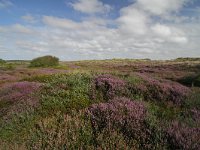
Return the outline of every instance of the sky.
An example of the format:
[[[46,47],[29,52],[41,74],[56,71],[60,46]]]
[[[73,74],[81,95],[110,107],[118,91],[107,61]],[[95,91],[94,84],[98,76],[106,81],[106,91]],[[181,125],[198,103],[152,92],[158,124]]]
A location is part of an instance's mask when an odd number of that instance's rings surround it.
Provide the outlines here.
[[[66,61],[77,60],[104,59],[121,58],[130,58],[171,59],[179,57],[200,57],[200,0],[0,0],[0,58],[5,59],[20,59],[27,60],[46,55],[53,55],[58,57],[62,60],[68,60]]]

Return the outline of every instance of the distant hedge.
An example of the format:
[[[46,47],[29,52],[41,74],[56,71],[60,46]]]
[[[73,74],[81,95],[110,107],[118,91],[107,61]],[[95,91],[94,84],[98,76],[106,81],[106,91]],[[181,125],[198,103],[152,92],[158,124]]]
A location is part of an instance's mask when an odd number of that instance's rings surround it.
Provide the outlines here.
[[[57,66],[59,63],[59,58],[52,56],[48,55],[48,56],[39,57],[34,59],[30,62],[30,67],[44,67]]]
[[[200,58],[196,57],[197,58],[187,57],[185,58],[181,57],[174,60],[179,61],[200,61]]]

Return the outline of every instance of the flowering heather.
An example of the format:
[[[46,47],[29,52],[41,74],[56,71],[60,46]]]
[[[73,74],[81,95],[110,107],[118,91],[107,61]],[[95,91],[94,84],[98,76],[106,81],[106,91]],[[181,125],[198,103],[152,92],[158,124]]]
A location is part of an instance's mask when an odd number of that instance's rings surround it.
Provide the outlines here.
[[[23,82],[17,82],[9,84],[2,88],[0,92],[0,100],[12,102],[11,103],[19,102],[17,101],[24,100],[28,100],[26,101],[30,100],[30,97],[32,93],[39,89],[41,85],[40,83],[30,82],[25,81]],[[35,101],[33,100],[34,101],[30,101],[31,105],[35,105]]]
[[[6,99],[4,100],[9,100],[13,101],[18,100],[27,96],[36,90],[42,85],[38,83],[23,81],[25,82],[17,82],[10,84],[5,87],[2,88],[0,92],[0,101],[2,98],[2,100]]]
[[[125,137],[130,140],[133,139],[137,141],[140,145],[142,148],[146,148],[150,147],[151,140],[153,140],[153,134],[146,120],[147,115],[145,106],[142,102],[134,101],[131,100],[126,98],[114,98],[116,99],[110,101],[106,103],[95,104],[88,108],[88,114],[91,120],[92,127],[94,131],[95,136],[96,135],[106,129],[110,131],[114,129],[118,130],[123,133]]]
[[[190,110],[191,117],[196,123],[200,125],[200,110],[195,108],[194,108]]]
[[[200,148],[200,128],[188,127],[185,125],[181,124],[178,122],[173,122],[171,126],[172,127],[169,127],[167,131],[168,135],[168,139],[169,143],[171,149],[176,149],[193,150],[199,150]]]
[[[94,100],[96,95],[95,92],[97,90],[103,93],[103,99],[107,100],[110,99],[114,98],[117,94],[119,94],[123,92],[125,88],[124,88],[126,84],[123,80],[117,78],[110,75],[101,75],[99,76],[94,79],[93,91],[92,92]]]
[[[13,75],[5,74],[1,74],[1,71],[0,74],[0,84],[3,83],[15,81],[19,78]]]
[[[3,104],[2,108],[0,110],[0,114],[5,116],[3,117],[6,119],[7,119],[11,117],[13,113],[20,113],[32,108],[37,106],[39,102],[38,98],[35,96],[30,95],[37,90],[38,90],[41,85],[42,84],[32,82],[28,82],[24,81],[26,82],[18,82],[7,85],[3,87],[0,91],[0,104]]]
[[[109,122],[122,124],[125,123],[125,119],[127,121],[132,121],[128,119],[130,118],[138,121],[144,120],[144,119],[146,115],[146,110],[144,106],[141,102],[133,101],[130,100],[126,98],[115,98],[115,99],[110,101],[107,103],[94,104],[88,109],[90,114],[93,121],[96,122],[100,129],[106,126]]]
[[[185,99],[188,95],[190,93],[190,89],[178,83],[166,80],[157,80],[151,77],[147,76],[143,74],[139,74],[137,75],[143,79],[143,82],[138,84],[136,84],[132,87],[135,92],[139,94],[143,95],[146,100],[152,100],[161,101],[166,102],[164,101],[172,102],[175,104],[179,105],[183,104]]]

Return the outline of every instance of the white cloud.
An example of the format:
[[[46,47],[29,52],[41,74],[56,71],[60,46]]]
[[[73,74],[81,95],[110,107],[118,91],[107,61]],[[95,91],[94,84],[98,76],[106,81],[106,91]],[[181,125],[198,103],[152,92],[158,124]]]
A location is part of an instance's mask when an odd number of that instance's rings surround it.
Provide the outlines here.
[[[161,15],[173,12],[177,12],[188,2],[190,1],[188,0],[137,0],[137,4],[140,8],[145,10],[155,15]]]
[[[82,32],[84,32],[90,30],[90,31],[94,30],[98,27],[99,28],[105,28],[109,22],[110,21],[101,18],[93,17],[85,18],[83,21],[79,22],[74,21],[69,19],[64,18],[60,18],[51,16],[43,16],[42,20],[45,25],[48,26],[53,27],[59,29],[63,29],[73,31],[73,33],[77,33],[75,32],[82,30]]]
[[[172,42],[180,44],[184,44],[188,42],[188,40],[183,31],[179,29],[175,28],[177,27],[172,27],[165,25],[163,25],[159,23],[157,25],[156,23],[153,27],[152,25],[152,31],[159,37],[157,38],[161,38],[166,41],[171,42]]]
[[[1,0],[0,3],[0,9],[4,9],[9,7],[14,5],[13,4],[11,1],[7,0]]]
[[[121,30],[123,32],[131,34],[145,34],[147,30],[148,17],[147,16],[145,13],[133,7],[135,5],[124,8],[120,11],[121,15],[117,20],[119,23],[119,27]]]
[[[74,9],[83,13],[90,14],[98,13],[102,13],[109,12],[111,10],[111,6],[107,5],[108,4],[103,4],[101,1],[97,0],[79,0],[73,3],[70,3],[70,4]]]
[[[156,24],[156,25],[152,27],[152,30],[157,34],[164,37],[168,37],[172,35],[172,31],[171,31],[170,27],[166,26],[167,25]]]
[[[25,51],[36,52],[49,52],[48,43],[40,41],[34,42],[36,43],[25,40],[23,41],[18,41],[17,39],[16,43],[16,47],[17,46],[21,48],[27,50]]]
[[[16,24],[12,26],[12,30],[16,32],[24,33],[26,34],[29,33],[27,34],[32,33],[32,32],[33,31],[24,26],[20,24]]]
[[[77,23],[71,20],[62,18],[59,18],[51,16],[43,16],[43,22],[47,25],[54,27],[67,29],[78,28],[80,27]]]
[[[36,18],[35,18],[31,15],[29,14],[27,14],[21,17],[25,22],[32,23],[36,23],[37,22]]]
[[[171,37],[171,41],[177,43],[184,44],[188,42],[188,39],[186,37],[176,36],[175,37]]]
[[[20,33],[25,34],[29,34],[33,33],[33,31],[27,27],[23,25],[19,24],[15,24],[10,26],[4,27],[6,26],[2,27],[0,25],[0,32],[4,33],[2,32]]]
[[[179,10],[186,1],[184,0],[176,1],[178,0],[164,0],[166,1],[160,0],[152,0],[151,2],[146,0],[137,0],[136,2],[120,10],[120,16],[117,20],[119,24],[119,30],[126,35],[129,35],[129,38],[138,38],[142,39],[147,38],[154,40],[155,45],[160,43],[167,42],[171,43],[171,42],[179,44],[184,44],[188,42],[188,38],[187,38],[182,30],[177,28],[173,25],[169,25],[166,23],[160,23],[159,20],[154,20],[153,17],[157,15],[165,14],[170,13],[167,15],[171,20],[172,16],[173,16],[175,20],[175,16],[171,15],[170,12],[177,11]],[[150,12],[146,11],[147,7]],[[171,7],[168,7],[173,4],[175,4]],[[165,19],[166,15],[162,18]],[[178,22],[174,23],[175,24]]]

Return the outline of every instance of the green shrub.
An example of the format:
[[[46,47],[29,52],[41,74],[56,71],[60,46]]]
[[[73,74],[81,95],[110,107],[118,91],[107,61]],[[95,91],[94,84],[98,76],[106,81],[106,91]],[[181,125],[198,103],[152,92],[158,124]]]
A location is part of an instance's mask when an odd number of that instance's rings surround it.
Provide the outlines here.
[[[10,70],[14,70],[16,68],[15,64],[9,63],[1,63],[0,61],[0,70],[5,70],[3,71]]]
[[[200,74],[194,74],[196,75],[192,75],[184,77],[178,80],[179,83],[180,81],[180,83],[185,85],[188,86],[200,87]]]
[[[42,56],[44,57],[39,57],[32,60],[30,64],[30,67],[44,67],[57,66],[59,63],[59,58],[52,56]]]
[[[41,91],[41,98],[42,110],[41,110],[43,115],[47,115],[52,113],[53,112],[61,111],[64,112],[71,112],[71,110],[79,110],[85,108],[90,105],[91,102],[89,98],[89,92],[91,79],[91,75],[89,74],[83,74],[79,73],[75,74],[71,73],[73,74],[59,74],[46,76],[36,77],[31,80],[42,82],[44,83],[44,87]]]
[[[1,59],[0,60],[0,64],[5,64],[7,62],[5,60]]]

